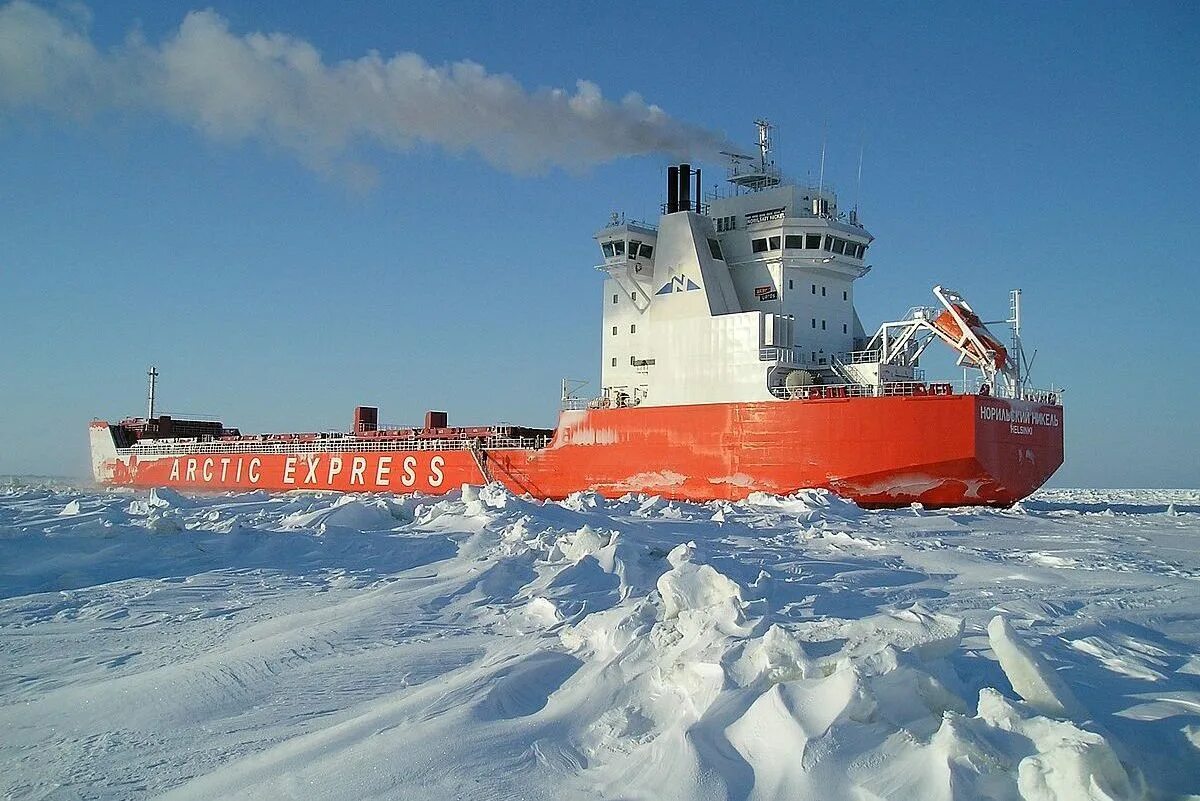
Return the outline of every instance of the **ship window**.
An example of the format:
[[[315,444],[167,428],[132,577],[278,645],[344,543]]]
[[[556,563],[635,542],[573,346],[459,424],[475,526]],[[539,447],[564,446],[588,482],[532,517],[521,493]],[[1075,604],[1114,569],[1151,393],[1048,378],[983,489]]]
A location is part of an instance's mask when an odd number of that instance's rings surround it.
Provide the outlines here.
[[[637,295],[635,292],[631,292],[630,295],[632,301],[636,301],[637,299]]]
[[[799,249],[803,248],[803,243],[804,237],[800,235],[787,235],[785,238],[785,248],[792,249]]]
[[[811,326],[814,330],[816,327],[816,318],[812,318],[811,321]]]
[[[710,253],[713,259],[720,260],[724,260],[723,254],[718,240],[709,237],[708,242]]]
[[[612,299],[613,304],[617,304],[619,301],[619,295],[614,293],[613,297],[613,301]]]
[[[631,260],[637,257],[641,243],[636,240],[630,240],[628,244],[628,256]]]
[[[767,240],[764,238],[760,238],[752,240],[752,249],[754,253],[761,253],[767,251]]]
[[[843,291],[843,300],[846,301],[848,300],[848,293],[847,291]]]
[[[613,326],[612,329],[612,334],[615,335],[617,334],[618,330],[617,326]]]
[[[648,259],[652,257],[653,250],[652,246],[646,244],[642,244],[640,248],[640,254],[641,258]]]
[[[821,234],[808,234],[805,236],[806,242],[806,249],[820,249],[821,241]]]
[[[614,254],[613,242],[603,242],[602,245],[602,249],[605,257],[612,257]]]
[[[826,321],[822,319],[821,324],[821,328],[822,330],[826,330]]]
[[[824,249],[827,251],[833,251],[833,237],[826,234],[825,239],[825,245]]]
[[[816,294],[816,290],[817,288],[815,284],[811,284],[811,294],[815,295]]]
[[[611,360],[611,366],[616,368],[617,364],[617,360],[614,356]]]
[[[826,296],[826,287],[822,286],[821,289],[821,294],[823,297]]]
[[[615,255],[623,255],[625,252],[625,242],[622,240],[617,240],[612,243],[613,245]]]
[[[794,288],[793,285],[793,280],[789,278],[788,283],[788,289],[790,290]]]
[[[847,243],[843,240],[839,238],[835,238],[833,242],[833,252],[837,254],[844,254],[844,248]]]
[[[843,334],[847,334],[848,332],[848,328],[847,324],[843,324]]]
[[[769,238],[769,250],[780,250],[781,237],[779,236],[774,236]]]
[[[636,333],[636,324],[631,324],[630,327],[630,333]]]

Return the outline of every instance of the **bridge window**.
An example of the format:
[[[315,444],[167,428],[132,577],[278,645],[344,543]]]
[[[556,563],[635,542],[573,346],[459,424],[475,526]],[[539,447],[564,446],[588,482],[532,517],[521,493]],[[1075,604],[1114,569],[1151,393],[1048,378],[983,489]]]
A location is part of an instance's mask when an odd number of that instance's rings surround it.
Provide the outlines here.
[[[713,259],[718,260],[724,260],[723,255],[719,241],[710,237],[707,241],[710,249],[710,253]]]
[[[640,242],[636,240],[630,240],[628,244],[628,258],[633,259],[637,258],[639,252]]]
[[[641,258],[648,259],[652,258],[653,248],[652,246],[646,244],[642,244],[640,248],[640,254]]]
[[[821,234],[805,234],[806,246],[805,244],[806,249],[820,249],[821,243]]]
[[[602,245],[602,249],[605,257],[614,257],[614,248],[612,242],[603,242]]]
[[[804,237],[801,235],[787,235],[785,238],[785,248],[790,249],[802,249],[804,245],[803,246]]]
[[[781,237],[779,236],[774,236],[769,238],[769,250],[780,250]]]
[[[761,253],[767,251],[767,238],[760,238],[752,240],[752,249],[754,253]]]
[[[625,244],[624,240],[617,240],[612,243],[615,255],[624,255],[625,251]]]
[[[834,238],[833,243],[833,252],[837,254],[844,254],[844,248],[847,243],[843,240],[839,238]]]
[[[825,243],[824,250],[832,252],[833,248],[833,237],[829,235],[825,235]]]

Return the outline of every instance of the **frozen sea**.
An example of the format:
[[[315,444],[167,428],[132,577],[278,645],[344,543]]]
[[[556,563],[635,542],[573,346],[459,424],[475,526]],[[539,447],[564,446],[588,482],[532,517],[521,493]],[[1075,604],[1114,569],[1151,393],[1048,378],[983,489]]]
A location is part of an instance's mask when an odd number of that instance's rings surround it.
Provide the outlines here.
[[[494,488],[465,488],[445,497],[260,493],[199,496],[111,491],[31,478],[0,482],[0,797],[7,799],[267,798],[326,799],[1168,799],[1200,795],[1200,490],[1045,490],[1011,510],[976,509],[865,511],[821,491],[709,504],[674,503],[643,496],[610,501],[586,494],[544,504]]]

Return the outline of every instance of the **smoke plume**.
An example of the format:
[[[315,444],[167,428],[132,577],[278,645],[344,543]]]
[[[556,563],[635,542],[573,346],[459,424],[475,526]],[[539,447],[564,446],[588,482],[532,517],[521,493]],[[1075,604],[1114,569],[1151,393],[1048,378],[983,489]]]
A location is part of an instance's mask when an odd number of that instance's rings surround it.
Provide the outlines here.
[[[727,146],[722,136],[675,120],[634,93],[617,102],[605,99],[596,85],[580,79],[573,91],[558,89],[527,90],[512,78],[466,60],[434,67],[416,53],[404,52],[385,58],[374,50],[356,59],[329,64],[309,42],[281,33],[232,33],[226,20],[211,10],[189,12],[173,34],[156,45],[134,31],[120,45],[101,51],[90,38],[86,10],[56,15],[23,0],[0,7],[0,112],[30,108],[82,117],[113,110],[158,113],[220,141],[254,140],[286,149],[315,170],[359,170],[352,154],[356,144],[372,144],[399,152],[425,142],[455,153],[474,151],[498,168],[519,172],[592,165],[625,156],[656,153],[675,158],[704,158]]]

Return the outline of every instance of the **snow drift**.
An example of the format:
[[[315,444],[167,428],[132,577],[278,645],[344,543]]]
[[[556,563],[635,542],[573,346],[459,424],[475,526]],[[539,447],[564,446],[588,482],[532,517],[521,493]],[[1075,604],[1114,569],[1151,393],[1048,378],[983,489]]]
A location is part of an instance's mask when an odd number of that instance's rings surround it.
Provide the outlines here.
[[[0,790],[13,798],[89,792],[98,797],[247,798],[296,796],[308,798],[948,799],[1127,800],[1197,793],[1200,711],[1194,614],[1200,608],[1194,542],[1200,531],[1200,504],[1184,493],[1169,515],[1135,494],[1124,512],[1087,512],[1045,493],[1018,510],[862,511],[820,492],[700,506],[632,495],[615,502],[584,493],[555,504],[514,497],[499,487],[469,488],[442,498],[301,494],[204,497],[88,491],[15,482],[0,493],[0,728]],[[1050,567],[1028,555],[1072,550],[1072,568]]]

